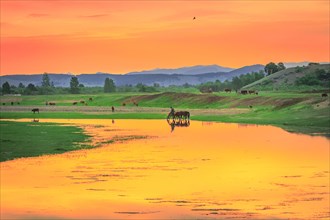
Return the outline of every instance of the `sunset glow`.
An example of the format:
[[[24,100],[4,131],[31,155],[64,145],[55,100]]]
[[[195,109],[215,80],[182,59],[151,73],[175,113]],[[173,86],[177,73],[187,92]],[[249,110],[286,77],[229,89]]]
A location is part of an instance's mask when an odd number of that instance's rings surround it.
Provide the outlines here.
[[[177,127],[172,133],[165,120],[118,120],[114,123],[109,120],[88,120],[42,119],[42,122],[73,123],[83,127],[92,137],[93,143],[101,143],[120,136],[125,138],[146,135],[152,138],[104,144],[97,148],[70,152],[62,154],[20,159],[1,163],[1,174],[7,178],[0,178],[1,187],[2,211],[0,216],[4,219],[139,219],[255,219],[327,219],[329,204],[329,156],[328,140],[323,137],[315,137],[290,133],[272,126],[265,126],[200,122],[192,121],[190,127]]]
[[[311,61],[319,62],[324,61],[329,62],[329,1],[176,1],[17,1],[1,1],[1,75],[41,73],[45,72],[54,73],[70,72],[75,73],[93,73],[97,72],[120,73],[157,68],[173,68],[185,66],[215,64],[234,68],[259,63],[264,64],[270,61],[278,62]]]

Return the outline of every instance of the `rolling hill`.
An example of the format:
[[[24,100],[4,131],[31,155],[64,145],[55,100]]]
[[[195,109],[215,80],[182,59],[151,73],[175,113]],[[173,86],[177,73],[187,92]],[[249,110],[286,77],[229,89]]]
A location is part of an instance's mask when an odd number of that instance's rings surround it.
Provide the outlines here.
[[[271,75],[265,77],[261,79],[243,87],[243,89],[248,89],[250,88],[267,90],[268,89],[273,89],[294,86],[297,79],[304,77],[308,75],[315,75],[316,70],[319,69],[325,70],[329,75],[330,73],[330,64],[321,64],[317,65],[312,65],[301,67],[292,67],[275,73]]]

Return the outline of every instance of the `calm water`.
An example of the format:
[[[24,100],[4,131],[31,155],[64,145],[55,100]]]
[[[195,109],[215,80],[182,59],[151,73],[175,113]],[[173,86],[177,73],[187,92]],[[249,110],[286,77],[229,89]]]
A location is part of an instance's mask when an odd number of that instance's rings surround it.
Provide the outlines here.
[[[174,131],[164,120],[53,120],[42,121],[74,124],[82,127],[93,136],[93,143],[100,147],[89,150],[83,150],[57,155],[20,159],[1,163],[1,218],[30,218],[127,219],[163,219],[194,218],[241,219],[246,218],[259,219],[329,219],[329,139],[289,133],[279,128],[266,126],[198,122],[192,121],[189,127],[175,127]]]

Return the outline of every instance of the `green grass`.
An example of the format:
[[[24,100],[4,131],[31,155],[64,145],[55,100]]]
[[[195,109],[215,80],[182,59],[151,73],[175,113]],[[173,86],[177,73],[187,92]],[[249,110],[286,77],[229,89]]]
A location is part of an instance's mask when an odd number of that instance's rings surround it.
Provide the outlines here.
[[[165,119],[167,115],[166,114],[150,113],[120,113],[104,114],[98,113],[100,114],[89,114],[85,113],[67,112],[43,112],[37,115],[35,115],[40,119],[46,118],[61,119]],[[0,115],[0,119],[19,119],[24,118],[33,119],[35,116],[33,113],[27,112],[1,112]]]
[[[127,106],[133,106],[133,101],[137,99],[141,96],[153,96],[155,98],[139,100],[139,106],[146,107],[166,107],[173,106],[177,108],[209,108],[230,107],[230,102],[240,100],[250,99],[254,97],[281,99],[286,98],[306,97],[307,98],[320,97],[319,93],[314,94],[310,93],[286,92],[278,92],[260,91],[258,96],[254,95],[239,95],[234,92],[230,93],[221,92],[217,92],[210,94],[202,94],[195,91],[186,93],[178,92],[174,93],[165,93],[161,96],[157,96],[158,93],[114,93],[106,94],[104,93],[88,95],[84,94],[45,95],[19,96],[20,97],[1,96],[0,99],[1,106],[4,102],[6,106],[10,105],[10,101],[14,101],[14,105],[18,106],[17,102],[20,102],[19,106],[45,106],[46,101],[51,102],[55,102],[57,106],[71,106],[74,101],[80,102],[79,101],[84,100],[90,106],[121,106],[124,101]],[[211,102],[204,97],[210,97],[211,96],[222,98],[221,100]],[[78,103],[78,107],[84,104]],[[93,101],[87,100],[91,97]],[[181,97],[182,93],[185,97]]]
[[[298,131],[315,132],[328,132],[330,126],[329,117],[330,119],[329,106],[325,107],[328,98],[322,98],[319,93],[315,93],[260,91],[258,95],[239,95],[234,92],[230,93],[226,93],[222,92],[210,94],[190,93],[176,93],[172,92],[160,93],[120,93],[104,94],[82,95],[66,95],[5,97],[1,97],[1,102],[7,101],[14,98],[21,99],[21,105],[26,105],[33,106],[44,105],[45,101],[54,101],[59,105],[72,105],[72,101],[87,100],[91,96],[94,101],[87,101],[89,106],[119,106],[124,102],[129,106],[133,106],[133,101],[137,99],[140,107],[159,107],[168,108],[172,106],[176,109],[202,109],[239,108],[246,108],[253,107],[253,111],[247,114],[216,116],[217,115],[208,116],[202,115],[193,117],[193,119],[200,120],[244,123],[271,124],[287,128],[289,126]],[[40,118],[95,119],[164,119],[167,114],[145,113],[113,113],[109,114],[101,112],[96,114],[77,112],[42,112],[37,116]],[[14,119],[21,118],[32,118],[35,116],[30,112],[6,112],[5,107],[0,113],[0,119],[10,118]],[[316,107],[318,105],[323,107]]]
[[[0,103],[5,103],[9,106],[11,101],[19,101],[21,105],[25,105],[44,106],[46,102],[55,102],[59,106],[72,106],[72,103],[76,101],[78,102],[82,100],[88,103],[88,106],[122,106],[122,101],[130,97],[136,95],[140,95],[149,94],[151,93],[102,93],[98,94],[93,94],[89,95],[83,94],[74,94],[52,95],[40,95],[22,96],[14,97],[8,96],[4,96],[0,97]],[[89,101],[89,98],[93,98],[93,101]],[[78,103],[78,107],[84,104]]]
[[[317,110],[301,105],[294,108],[287,108],[279,110],[273,110],[269,108],[262,108],[256,109],[250,113],[233,115],[220,115],[222,116],[207,115],[193,116],[192,120],[207,121],[232,122],[237,123],[258,124],[269,125],[273,125],[284,128],[286,130],[294,132],[305,133],[311,134],[316,133],[328,136],[330,135],[330,116],[329,109],[325,108],[323,109]]]
[[[88,148],[92,147],[88,144],[89,136],[83,133],[83,129],[72,126],[62,126],[57,124],[49,123],[18,122],[17,122],[0,121],[1,130],[0,131],[0,161],[4,161],[22,157],[30,157],[48,154],[62,153],[68,151]]]

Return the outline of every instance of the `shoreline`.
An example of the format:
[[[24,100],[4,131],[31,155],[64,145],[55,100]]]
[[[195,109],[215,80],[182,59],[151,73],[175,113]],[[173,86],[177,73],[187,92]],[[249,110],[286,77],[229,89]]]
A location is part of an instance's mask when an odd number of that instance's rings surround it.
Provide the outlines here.
[[[294,119],[291,112],[279,112],[282,114],[274,114],[270,115],[270,111],[266,110],[263,111],[235,108],[229,109],[185,109],[191,112],[191,120],[230,123],[254,124],[263,125],[270,125],[279,127],[289,132],[299,133],[311,135],[317,135],[330,137],[330,128],[325,120],[322,125],[318,121],[313,124],[314,117],[311,117]],[[26,111],[32,107],[26,106],[23,107],[16,107],[14,111],[2,111],[5,109],[1,107],[0,116],[0,120],[11,119],[19,119],[26,118],[31,120],[35,118],[42,119],[117,119],[166,119],[167,113],[165,108],[145,107],[139,107],[139,111],[135,111],[136,108],[121,107],[126,110],[124,111],[119,110],[113,113],[112,112],[96,111],[105,107],[89,109],[95,111],[81,111],[77,112],[67,111],[59,111],[64,108],[57,108],[55,112],[53,108],[49,108],[45,111],[43,111],[39,114],[35,114]],[[18,109],[21,111],[16,111]]]

